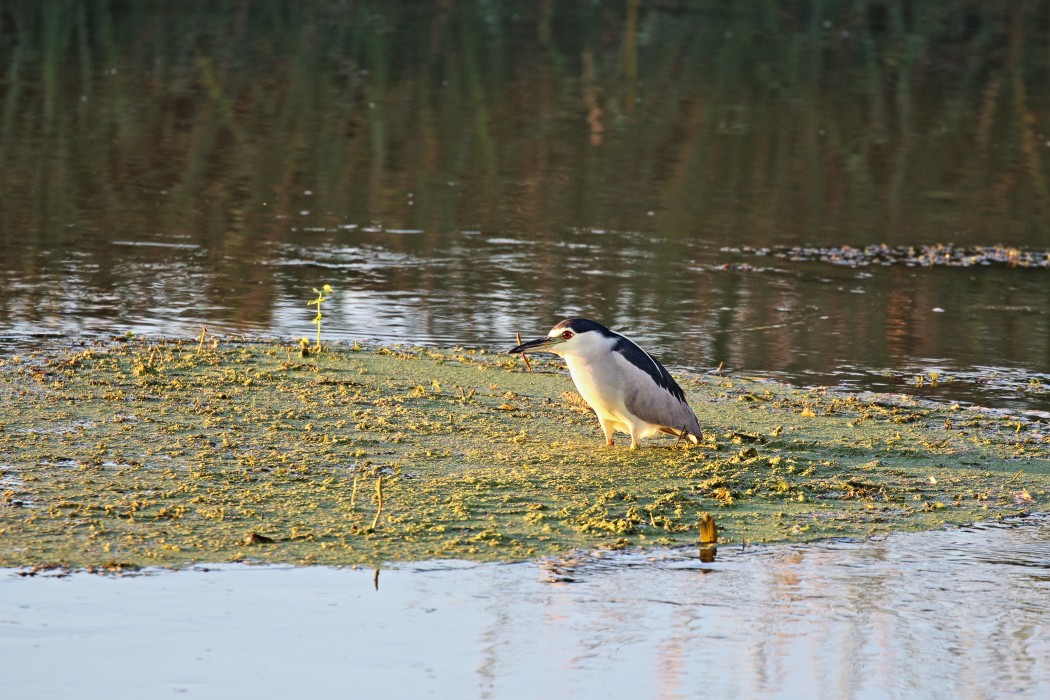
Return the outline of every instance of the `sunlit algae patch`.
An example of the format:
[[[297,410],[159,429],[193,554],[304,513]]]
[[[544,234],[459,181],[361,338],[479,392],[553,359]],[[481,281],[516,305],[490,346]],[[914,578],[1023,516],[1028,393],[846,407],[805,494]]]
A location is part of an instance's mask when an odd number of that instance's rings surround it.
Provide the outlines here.
[[[1045,427],[985,412],[917,404],[901,397],[867,397],[793,388],[766,381],[706,375],[678,377],[707,437],[698,447],[656,437],[632,452],[625,441],[607,448],[595,419],[559,363],[533,360],[530,373],[519,358],[481,351],[332,346],[303,358],[299,346],[251,342],[206,347],[189,341],[136,340],[46,351],[0,361],[0,394],[8,410],[0,419],[0,566],[57,566],[106,570],[230,561],[355,565],[434,558],[517,560],[587,549],[697,544],[702,514],[715,516],[721,542],[765,542],[865,536],[897,529],[924,529],[1045,509],[1050,483],[1050,438]]]

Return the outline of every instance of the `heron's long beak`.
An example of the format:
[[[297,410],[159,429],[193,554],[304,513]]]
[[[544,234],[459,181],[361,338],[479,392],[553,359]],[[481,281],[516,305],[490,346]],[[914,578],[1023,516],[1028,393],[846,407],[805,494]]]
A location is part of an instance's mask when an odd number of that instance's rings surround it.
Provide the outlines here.
[[[565,341],[559,336],[550,337],[546,336],[523,343],[508,351],[508,354],[516,354],[523,353],[527,351],[542,351],[546,348],[560,343]]]

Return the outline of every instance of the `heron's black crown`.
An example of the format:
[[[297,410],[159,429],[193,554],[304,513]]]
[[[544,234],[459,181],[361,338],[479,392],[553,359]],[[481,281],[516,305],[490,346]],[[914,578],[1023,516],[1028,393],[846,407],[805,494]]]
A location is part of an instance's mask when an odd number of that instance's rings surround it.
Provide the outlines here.
[[[559,330],[568,329],[577,334],[592,331],[597,332],[605,337],[612,337],[617,335],[604,326],[592,320],[581,318],[572,318],[561,321],[553,327]]]

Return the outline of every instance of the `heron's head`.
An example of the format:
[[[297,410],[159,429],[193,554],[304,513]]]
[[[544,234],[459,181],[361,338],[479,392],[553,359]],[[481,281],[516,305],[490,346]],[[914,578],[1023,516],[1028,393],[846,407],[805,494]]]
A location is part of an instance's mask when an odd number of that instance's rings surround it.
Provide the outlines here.
[[[526,352],[548,352],[563,356],[574,356],[587,357],[600,348],[607,348],[612,334],[607,328],[591,320],[579,318],[562,320],[552,328],[546,336],[526,342],[510,350],[510,355]]]

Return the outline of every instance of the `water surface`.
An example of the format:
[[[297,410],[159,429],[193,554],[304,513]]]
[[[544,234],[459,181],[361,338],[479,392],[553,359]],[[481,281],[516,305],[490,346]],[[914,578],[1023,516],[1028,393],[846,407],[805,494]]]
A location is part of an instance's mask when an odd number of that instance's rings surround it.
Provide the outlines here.
[[[5,693],[13,697],[142,698],[172,695],[207,698],[307,695],[311,697],[676,698],[1043,698],[1050,692],[1050,522],[1043,516],[1023,520],[935,532],[893,535],[884,540],[720,550],[714,563],[700,562],[694,550],[591,554],[538,563],[488,564],[429,562],[375,571],[226,565],[114,578],[89,575],[23,577],[9,570],[0,574],[0,643]]]
[[[805,383],[908,392],[1004,407],[1047,411],[1050,346],[1050,205],[1046,178],[1050,162],[1050,3],[1040,0],[1013,6],[945,0],[932,3],[707,2],[537,3],[259,2],[14,3],[0,21],[0,336],[33,344],[42,334],[143,333],[195,336],[203,324],[216,333],[295,337],[312,334],[311,288],[330,283],[338,292],[326,311],[326,337],[502,348],[571,314],[593,317],[630,334],[671,367],[701,372],[718,366]],[[1017,250],[1037,265],[837,264],[822,256],[779,256],[766,251],[877,246],[900,248],[937,244]],[[915,384],[931,371],[958,381]]]

